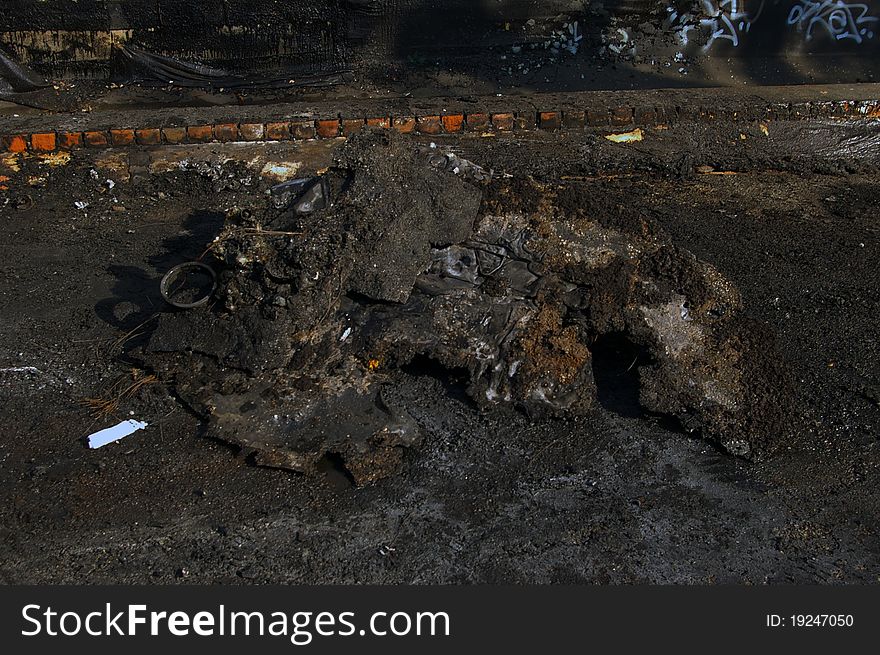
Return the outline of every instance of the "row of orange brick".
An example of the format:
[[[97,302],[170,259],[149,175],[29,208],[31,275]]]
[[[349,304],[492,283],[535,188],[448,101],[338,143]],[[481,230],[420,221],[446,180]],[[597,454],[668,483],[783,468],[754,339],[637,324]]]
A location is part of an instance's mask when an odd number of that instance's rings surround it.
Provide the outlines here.
[[[525,127],[525,121],[512,113],[477,113],[466,115],[462,114],[413,117],[350,119],[328,119],[259,123],[230,123],[181,127],[100,130],[79,132],[47,132],[2,136],[3,150],[14,152],[34,151],[48,152],[60,149],[140,145],[149,146],[168,144],[305,139],[349,136],[367,126],[394,128],[402,132],[417,132],[425,134],[454,133],[466,130],[511,130],[518,126]],[[557,112],[542,112],[540,121],[543,128],[553,129],[561,126],[561,114]]]
[[[228,123],[182,127],[101,130],[77,132],[45,132],[0,136],[1,149],[12,152],[36,151],[40,152],[87,147],[97,147],[245,141],[278,141],[349,136],[367,126],[393,128],[405,133],[416,132],[429,135],[470,131],[534,129],[553,130],[562,128],[646,126],[668,122],[677,117],[670,116],[660,107],[620,107],[612,109],[595,109],[564,111],[549,111],[526,115],[511,113],[482,113],[350,119],[343,118],[260,123]],[[758,109],[755,115],[738,117],[747,119],[766,118],[771,119],[842,115],[857,113],[873,118],[880,117],[880,101],[830,102],[772,106]],[[737,112],[719,112],[697,107],[692,118],[737,118]]]

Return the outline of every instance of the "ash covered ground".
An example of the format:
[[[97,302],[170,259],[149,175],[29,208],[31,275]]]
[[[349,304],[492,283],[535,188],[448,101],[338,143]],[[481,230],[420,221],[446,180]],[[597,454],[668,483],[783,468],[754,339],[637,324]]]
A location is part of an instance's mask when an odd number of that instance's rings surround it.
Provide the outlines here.
[[[83,156],[47,173],[37,161],[21,162],[47,178],[38,193],[10,192],[3,210],[2,378],[4,455],[1,467],[4,577],[9,582],[753,582],[877,582],[878,364],[877,126],[873,123],[771,125],[688,125],[648,133],[639,144],[612,144],[593,134],[456,138],[438,145],[495,172],[493,181],[463,179],[421,163],[428,142],[406,139],[383,148],[413,160],[397,173],[442,181],[318,213],[261,228],[298,234],[320,215],[326,240],[317,251],[287,253],[290,269],[261,276],[237,255],[254,252],[254,237],[228,240],[209,257],[225,259],[217,304],[200,310],[171,313],[158,294],[159,277],[173,265],[202,256],[217,236],[260,220],[291,220],[271,207],[266,183],[233,161],[217,167],[195,164],[171,173],[141,172],[110,187]],[[353,467],[343,451],[321,448],[304,473],[254,466],[255,449],[217,432],[202,397],[185,389],[203,363],[220,393],[253,392],[249,381],[276,369],[247,348],[224,353],[255,358],[235,367],[201,348],[157,347],[176,338],[206,344],[218,333],[192,317],[222,313],[241,300],[278,334],[297,334],[296,327],[326,325],[335,345],[355,302],[362,319],[350,326],[352,374],[381,381],[382,406],[404,409],[419,438],[394,450],[394,465],[360,478],[375,461]],[[436,323],[413,327],[430,344],[394,358],[397,323],[378,320],[377,341],[358,336],[383,312],[397,315],[416,298],[420,316],[436,316],[449,293],[478,303],[512,297],[552,334],[526,335],[499,356],[529,355],[571,365],[584,397],[569,405],[535,402],[534,387],[510,385],[510,402],[485,402],[494,378],[476,365]],[[621,307],[667,306],[674,300],[677,335],[699,326],[713,337],[689,369],[708,368],[707,381],[727,380],[717,345],[733,335],[749,367],[735,367],[747,393],[737,400],[748,409],[769,402],[775,411],[739,421],[693,410],[706,396],[652,406],[644,391],[662,359],[657,339],[639,333]],[[620,295],[627,270],[604,281],[580,270],[584,286],[614,291],[594,316],[566,297],[576,274],[551,258],[506,235],[504,257],[540,260],[543,275],[511,268],[505,282],[463,265],[462,251],[490,243],[499,257],[498,218],[515,216],[545,238],[601,236],[611,262],[615,245],[651,253],[637,278],[658,288],[646,297]],[[472,226],[435,230],[425,244],[398,244],[423,263],[404,275],[372,280],[332,237],[337,227],[374,224],[353,210],[448,187],[458,189],[454,209],[467,216],[474,188],[481,196]],[[309,258],[327,267],[329,254],[345,268],[348,284],[309,297],[339,301],[330,312],[317,302],[295,306]],[[81,439],[92,430],[131,416],[151,426],[111,447],[90,452]],[[352,141],[337,152],[329,177],[370,163],[375,186],[386,173]],[[539,297],[530,286],[550,270],[558,279]],[[102,419],[95,419],[96,400],[112,400],[131,387]],[[289,236],[265,239],[273,262]],[[393,251],[371,253],[389,269],[399,270]],[[375,250],[380,235],[363,232],[357,244]],[[566,315],[538,321],[548,301]],[[674,376],[660,375],[658,389],[675,389]],[[386,343],[375,372],[367,356]],[[258,393],[255,407],[281,396]],[[294,366],[307,373],[315,359]]]

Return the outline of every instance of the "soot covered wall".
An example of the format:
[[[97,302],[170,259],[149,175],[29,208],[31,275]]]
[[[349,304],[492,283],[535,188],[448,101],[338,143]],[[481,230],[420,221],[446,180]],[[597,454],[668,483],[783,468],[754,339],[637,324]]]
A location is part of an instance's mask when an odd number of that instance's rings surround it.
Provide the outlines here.
[[[113,43],[133,42],[158,53],[202,61],[237,70],[251,70],[302,64],[309,68],[336,67],[397,56],[405,58],[408,51],[458,52],[504,41],[504,31],[496,28],[505,22],[583,10],[583,0],[349,0],[6,0],[0,18],[0,41],[9,55],[44,73],[59,77],[105,77]]]
[[[124,0],[4,0],[0,20],[0,47],[16,60],[52,77],[107,78],[113,44],[134,43],[152,52],[205,63],[235,71],[258,71],[295,66],[314,73],[329,68],[384,67],[390,60],[417,65],[463,55],[481,55],[502,68],[510,63],[504,56],[523,46],[553,41],[552,31],[576,19],[579,24],[579,57],[652,63],[667,57],[674,72],[683,61],[709,64],[729,58],[748,60],[789,60],[793,80],[803,65],[836,59],[831,74],[821,81],[870,81],[880,60],[880,0]]]

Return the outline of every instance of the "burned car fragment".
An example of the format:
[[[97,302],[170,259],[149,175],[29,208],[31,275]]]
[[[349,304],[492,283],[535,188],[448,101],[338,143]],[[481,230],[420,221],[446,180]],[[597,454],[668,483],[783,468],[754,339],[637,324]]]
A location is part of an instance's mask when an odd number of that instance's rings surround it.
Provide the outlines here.
[[[208,250],[218,271],[216,298],[209,306],[164,314],[146,349],[147,363],[173,383],[179,397],[208,422],[210,435],[247,450],[258,464],[310,473],[328,456],[342,462],[356,484],[369,484],[392,473],[406,451],[424,439],[416,420],[384,392],[410,363],[424,357],[447,369],[466,371],[467,394],[481,409],[509,403],[536,419],[598,410],[596,351],[610,338],[629,344],[636,356],[620,367],[637,375],[639,404],[645,412],[669,416],[736,456],[764,457],[784,443],[789,387],[767,331],[744,316],[740,292],[716,270],[670,241],[645,216],[605,226],[570,199],[560,203],[558,189],[526,179],[496,179],[475,165],[437,165],[437,157],[403,135],[367,132],[350,139],[318,184],[300,185],[321,197],[313,211],[303,211],[297,195],[229,215],[224,230]],[[521,203],[523,193],[540,201]]]

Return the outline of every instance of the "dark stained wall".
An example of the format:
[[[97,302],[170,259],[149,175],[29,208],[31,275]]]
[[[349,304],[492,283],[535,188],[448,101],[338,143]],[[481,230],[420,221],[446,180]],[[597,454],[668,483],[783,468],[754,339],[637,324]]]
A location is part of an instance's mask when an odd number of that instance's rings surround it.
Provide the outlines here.
[[[382,58],[416,49],[440,51],[473,51],[504,38],[498,26],[510,20],[526,20],[532,16],[548,16],[584,8],[582,0],[4,0],[4,11],[0,13],[0,42],[9,54],[43,72],[58,75],[102,76],[113,43],[134,42],[159,53],[200,60],[235,69],[256,69],[294,64],[317,67],[348,64],[367,57]]]
[[[158,53],[209,63],[236,71],[297,67],[310,72],[325,68],[350,67],[394,61],[419,61],[483,53],[495,57],[522,39],[527,21],[562,21],[568,16],[579,19],[585,51],[601,56],[653,59],[660,45],[681,51],[691,61],[715,57],[823,57],[844,55],[876,67],[880,61],[880,0],[574,0],[3,0],[0,15],[0,45],[10,56],[52,77],[107,77],[113,44],[131,42]]]

